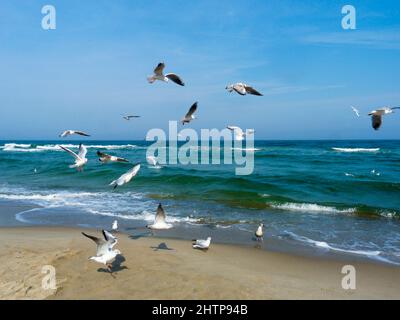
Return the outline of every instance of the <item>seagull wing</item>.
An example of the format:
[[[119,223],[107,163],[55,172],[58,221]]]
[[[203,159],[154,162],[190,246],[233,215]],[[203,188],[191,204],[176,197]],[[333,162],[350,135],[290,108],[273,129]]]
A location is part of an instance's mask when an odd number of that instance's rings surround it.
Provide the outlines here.
[[[79,158],[80,160],[80,156],[78,155],[74,152],[68,148],[66,147],[64,147],[60,145],[60,148],[72,155],[74,158],[78,160]]]
[[[372,114],[372,127],[376,130],[378,130],[380,127],[382,123],[382,117],[383,116],[379,115],[374,114],[373,116]]]
[[[161,204],[159,204],[156,215],[155,220],[155,224],[164,223],[165,223],[166,215],[164,210]]]
[[[109,232],[105,230],[102,230],[103,235],[105,240],[108,244],[110,248],[112,248],[118,243],[118,239],[112,234]]]
[[[191,118],[191,117],[197,109],[197,107],[198,103],[196,101],[191,107],[188,112],[185,116],[185,118]]]
[[[86,136],[89,137],[90,135],[82,131],[74,131],[74,133],[82,136]]]
[[[124,158],[118,157],[117,156],[116,161],[119,162],[129,163],[129,160],[128,160]]]
[[[78,156],[79,158],[84,159],[86,156],[87,152],[87,148],[82,144],[80,144]]]
[[[165,68],[165,65],[162,61],[161,64],[160,62],[154,70],[154,73],[159,76],[162,76],[164,68]]]
[[[89,235],[83,232],[82,233],[83,235],[88,238],[92,240],[96,243],[97,247],[96,256],[101,256],[105,254],[109,251],[109,247],[106,241],[97,237]]]
[[[170,74],[166,74],[165,77],[166,77],[177,84],[181,86],[184,86],[185,85],[181,78],[177,75],[173,73],[168,73]]]
[[[97,154],[100,158],[109,160],[111,157],[111,156],[105,153],[99,152],[101,151],[97,151]]]
[[[235,84],[233,87],[233,88],[238,94],[242,95],[246,95],[246,90],[244,86],[245,85],[239,84]]]
[[[246,92],[249,94],[260,96],[264,96],[263,95],[252,87],[251,86],[247,86],[245,85],[244,87]]]

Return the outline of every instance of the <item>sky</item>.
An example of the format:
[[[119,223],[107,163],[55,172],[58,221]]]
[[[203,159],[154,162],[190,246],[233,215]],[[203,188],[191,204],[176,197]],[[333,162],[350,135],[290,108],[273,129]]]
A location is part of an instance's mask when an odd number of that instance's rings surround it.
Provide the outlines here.
[[[385,117],[382,128],[377,132],[372,129],[368,112],[380,106],[400,106],[400,2],[385,0],[338,1],[334,0],[286,0],[210,1],[206,0],[178,1],[139,0],[87,1],[70,0],[22,1],[0,0],[0,140],[43,139],[57,139],[58,134],[65,129],[79,129],[91,133],[93,139],[126,140],[144,139],[149,130],[155,128],[167,129],[169,120],[180,120],[194,101],[198,101],[198,118],[188,126],[197,130],[217,128],[221,129],[229,125],[255,129],[257,139],[400,139],[400,112]],[[166,72],[178,73],[186,83],[185,87],[159,82],[150,85],[146,79],[160,61],[166,62]],[[237,82],[247,83],[263,93],[263,97],[239,95],[225,91],[226,85]],[[56,30],[43,30],[41,26],[43,5],[53,5],[56,10]],[[356,10],[356,30],[343,30],[342,25],[342,6],[352,4]],[[140,119],[126,121],[121,118],[125,114],[141,115]],[[355,105],[363,114],[358,119],[350,108]]]

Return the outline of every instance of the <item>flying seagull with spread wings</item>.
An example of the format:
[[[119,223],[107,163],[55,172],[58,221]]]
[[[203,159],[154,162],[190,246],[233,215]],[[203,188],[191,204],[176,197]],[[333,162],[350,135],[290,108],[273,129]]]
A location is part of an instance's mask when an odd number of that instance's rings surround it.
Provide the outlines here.
[[[157,65],[157,66],[154,70],[154,74],[150,76],[147,78],[149,83],[153,83],[157,80],[165,82],[167,82],[170,80],[181,86],[185,85],[181,78],[177,75],[173,73],[169,73],[164,75],[163,70],[164,72],[165,64],[162,62]]]
[[[395,108],[396,109],[400,109],[400,107],[392,107],[394,108],[388,107],[385,107],[371,111],[368,115],[372,117],[372,127],[376,130],[377,130],[381,127],[382,123],[382,119],[383,115],[391,114],[394,113]]]
[[[261,96],[263,95],[252,87],[247,85],[248,84],[240,83],[235,83],[237,84],[232,84],[227,86],[226,88],[229,92],[233,92],[234,91],[243,96],[247,94]]]
[[[90,135],[82,131],[72,130],[67,130],[65,131],[58,136],[60,137],[64,137],[62,138],[72,135],[79,135],[89,137]]]
[[[166,223],[166,215],[161,203],[158,206],[154,222],[152,225],[147,225],[146,227],[150,229],[158,230],[162,230],[169,229],[173,227],[173,225],[171,224]]]
[[[134,167],[124,174],[119,177],[119,178],[115,180],[110,183],[110,186],[113,186],[115,190],[118,186],[122,186],[127,183],[128,183],[133,179],[131,178],[135,177],[140,169],[140,164],[135,164]]]
[[[185,123],[189,123],[194,119],[195,119],[194,113],[196,112],[198,104],[198,102],[195,102],[191,107],[183,119],[181,121],[183,126]]]
[[[254,130],[250,129],[245,132],[243,132],[243,131],[240,127],[236,126],[227,126],[227,129],[231,130],[233,132],[235,140],[240,141],[244,140],[245,136],[249,135],[250,134],[254,134]]]
[[[82,171],[84,166],[88,161],[88,160],[86,157],[87,152],[87,148],[82,144],[80,144],[78,154],[77,154],[68,148],[60,145],[60,148],[67,152],[75,158],[75,162],[74,164],[69,166],[71,168],[75,168],[79,171]]]
[[[134,115],[127,115],[123,116],[124,119],[128,121],[133,118],[140,118],[140,116]]]
[[[357,109],[353,106],[351,106],[351,108],[358,118],[359,116],[360,118],[360,113],[358,109]]]
[[[84,236],[94,241],[97,246],[96,255],[89,258],[89,259],[102,264],[106,265],[112,275],[112,265],[109,263],[116,258],[115,257],[122,253],[116,249],[114,251],[113,247],[118,243],[118,239],[113,235],[109,232],[105,230],[102,230],[103,237],[104,239],[99,238],[82,232]]]
[[[130,163],[128,162],[130,161],[124,158],[114,156],[98,151],[97,150],[97,154],[99,157],[99,161],[103,163],[116,162]]]

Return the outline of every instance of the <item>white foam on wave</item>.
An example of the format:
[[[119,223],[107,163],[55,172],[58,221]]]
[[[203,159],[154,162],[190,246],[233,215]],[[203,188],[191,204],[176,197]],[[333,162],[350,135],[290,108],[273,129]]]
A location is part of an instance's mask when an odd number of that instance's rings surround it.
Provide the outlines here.
[[[307,212],[333,213],[353,213],[357,210],[355,208],[343,209],[339,209],[335,207],[318,205],[319,204],[301,203],[286,203],[282,204],[272,204],[271,207],[276,209],[292,211]]]
[[[380,150],[380,148],[338,148],[334,147],[332,148],[334,151],[341,152],[345,152],[349,153],[356,152],[370,152],[374,153],[375,152],[379,152]]]
[[[250,152],[260,151],[262,149],[256,148],[231,148],[231,150],[243,151]]]
[[[0,147],[3,151],[8,152],[34,152],[55,151],[64,151],[58,146],[60,145],[72,149],[78,149],[80,145],[74,144],[63,144],[60,140],[60,144],[35,145],[29,144],[25,144],[7,143]],[[104,149],[109,150],[126,149],[130,149],[137,148],[137,146],[132,144],[118,145],[84,145],[89,149]]]

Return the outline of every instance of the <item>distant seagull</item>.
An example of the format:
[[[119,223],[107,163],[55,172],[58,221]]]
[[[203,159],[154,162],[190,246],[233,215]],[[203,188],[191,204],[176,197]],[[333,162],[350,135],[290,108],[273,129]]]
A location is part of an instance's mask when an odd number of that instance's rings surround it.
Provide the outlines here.
[[[135,118],[140,118],[140,116],[134,115],[127,115],[122,117],[124,118],[124,119],[129,121],[130,119]]]
[[[183,86],[185,85],[181,78],[177,75],[173,73],[169,73],[164,75],[163,72],[165,65],[163,62],[160,62],[154,70],[154,75],[150,76],[147,78],[149,83],[153,83],[157,80],[167,82],[170,80],[174,82],[179,85]]]
[[[372,127],[376,130],[377,130],[381,127],[382,123],[382,116],[385,115],[393,113],[395,109],[400,109],[400,107],[394,107],[392,108],[388,107],[384,107],[379,109],[371,111],[371,112],[367,115],[372,116]]]
[[[169,229],[173,227],[173,225],[171,224],[166,223],[166,215],[161,203],[158,206],[155,218],[154,224],[145,226],[148,227],[146,228],[157,230],[162,230]]]
[[[147,158],[146,156],[147,163],[150,165],[155,166],[153,167],[157,166],[157,161],[156,157],[152,156],[148,156]]]
[[[351,107],[351,108],[353,111],[357,116],[358,117],[360,117],[360,113],[359,110],[352,106]]]
[[[258,227],[255,233],[255,234],[257,241],[263,241],[263,231],[264,225],[262,222]]]
[[[106,154],[99,151],[97,151],[97,155],[99,156],[99,161],[103,163],[114,162],[120,162],[129,163],[129,160],[122,158]]]
[[[234,134],[235,140],[240,141],[244,140],[245,136],[249,134],[254,134],[254,130],[247,130],[246,133],[239,127],[235,126],[227,126],[227,129],[232,130]]]
[[[60,148],[71,154],[75,159],[75,163],[74,165],[70,165],[69,168],[75,168],[79,171],[82,171],[83,167],[88,161],[88,160],[86,157],[87,152],[87,148],[82,144],[80,144],[79,149],[79,153],[77,154],[71,150],[67,148],[60,145]]]
[[[37,169],[35,167],[34,172],[35,173],[37,173]]]
[[[114,231],[118,231],[118,221],[116,220],[115,219],[112,225],[112,230]]]
[[[209,248],[211,241],[211,237],[209,237],[205,240],[192,240],[193,243],[192,244],[193,248],[198,249],[207,250]]]
[[[122,253],[118,250],[113,250],[113,248],[118,242],[117,238],[109,232],[105,230],[102,230],[103,235],[104,239],[101,239],[94,236],[89,235],[83,232],[82,233],[83,235],[92,240],[96,243],[97,247],[96,255],[88,258],[102,264],[106,265],[112,275],[112,265],[108,262],[110,262],[118,255]]]
[[[185,123],[189,123],[195,118],[194,114],[197,109],[198,102],[195,102],[191,107],[188,112],[182,120],[181,121],[183,126]]]
[[[61,135],[60,133],[59,137],[65,137],[71,135],[79,135],[89,137],[90,135],[82,131],[71,130],[68,130],[64,131]]]
[[[250,86],[246,85],[248,84],[240,83],[235,83],[237,84],[232,84],[227,86],[226,89],[227,90],[230,92],[235,91],[239,94],[245,96],[243,95],[249,94],[253,95],[262,96],[262,94]]]
[[[134,167],[127,172],[121,176],[116,180],[112,181],[110,184],[110,186],[114,186],[114,190],[115,189],[119,186],[123,186],[125,184],[130,182],[133,177],[135,177],[140,169],[140,164],[135,164]]]

